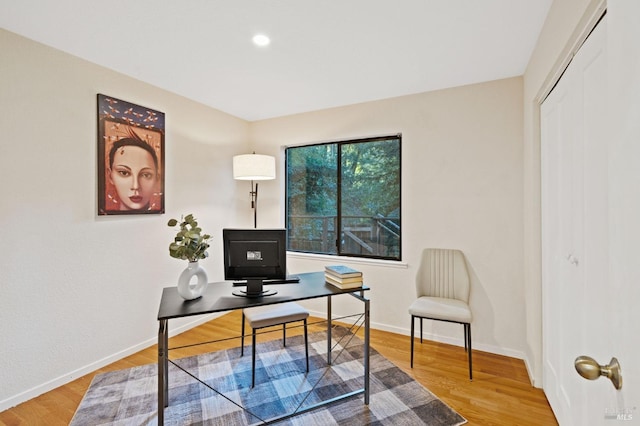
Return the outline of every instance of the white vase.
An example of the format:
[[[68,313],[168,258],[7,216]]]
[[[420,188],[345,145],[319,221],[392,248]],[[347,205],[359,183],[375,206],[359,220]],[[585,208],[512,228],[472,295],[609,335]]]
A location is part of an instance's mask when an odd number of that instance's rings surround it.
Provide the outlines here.
[[[177,288],[179,295],[186,300],[192,300],[200,297],[207,286],[207,276],[205,270],[200,267],[198,261],[193,262],[189,262],[188,266],[179,276]],[[193,285],[191,281],[194,276],[197,278],[197,282]]]

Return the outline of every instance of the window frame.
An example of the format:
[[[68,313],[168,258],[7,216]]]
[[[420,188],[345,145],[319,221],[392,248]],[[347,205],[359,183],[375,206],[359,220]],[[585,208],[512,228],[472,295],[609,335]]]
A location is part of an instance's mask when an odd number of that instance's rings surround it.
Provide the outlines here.
[[[402,262],[402,133],[396,133],[379,136],[356,138],[287,146],[284,147],[285,201],[284,216],[286,230],[290,231],[289,198],[289,163],[288,149],[304,148],[316,146],[331,145],[336,145],[336,185],[337,189],[336,200],[336,240],[333,242],[336,252],[332,253],[300,249],[291,249],[289,246],[289,238],[287,238],[287,250],[294,253],[303,253],[327,256],[343,257]],[[355,253],[342,252],[342,245],[339,241],[343,232],[342,227],[342,150],[343,146],[348,145],[362,143],[382,141],[391,140],[397,141],[398,147],[398,221],[399,225],[398,238],[397,256],[388,256],[359,254]]]

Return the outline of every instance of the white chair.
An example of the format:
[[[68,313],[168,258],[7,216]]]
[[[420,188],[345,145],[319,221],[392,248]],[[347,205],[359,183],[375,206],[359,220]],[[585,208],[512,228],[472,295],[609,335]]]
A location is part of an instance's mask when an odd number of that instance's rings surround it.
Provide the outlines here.
[[[472,380],[472,356],[471,331],[472,313],[468,304],[470,289],[470,282],[464,254],[460,250],[442,249],[424,249],[416,279],[417,300],[408,308],[411,316],[411,368],[413,368],[414,350],[414,325],[416,317],[420,319],[420,342],[422,343],[423,332],[422,327],[423,319],[428,319],[463,324],[465,348],[468,354],[469,374],[470,380]]]
[[[242,321],[241,348],[241,357],[244,353],[245,319],[252,329],[252,387],[255,386],[256,333],[256,330],[268,327],[282,324],[283,328],[283,346],[286,346],[286,324],[299,321],[304,321],[304,335],[306,358],[306,371],[309,372],[308,336],[307,331],[307,319],[309,315],[308,311],[298,304],[293,302],[289,302],[279,304],[253,307],[243,309]]]

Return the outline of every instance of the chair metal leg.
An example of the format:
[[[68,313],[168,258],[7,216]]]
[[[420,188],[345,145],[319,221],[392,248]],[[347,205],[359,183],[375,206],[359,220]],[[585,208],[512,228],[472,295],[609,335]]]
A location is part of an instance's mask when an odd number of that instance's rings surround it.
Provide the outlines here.
[[[304,338],[305,344],[306,364],[306,368],[307,374],[309,371],[309,360],[308,341],[307,323],[307,319],[304,319]]]
[[[255,385],[255,375],[256,355],[256,333],[255,329],[252,329],[252,383],[251,387],[253,388]]]
[[[469,374],[470,381],[472,381],[472,354],[471,331],[471,323],[463,323],[464,331],[464,342],[465,350],[468,354]],[[411,344],[410,367],[413,368],[414,355],[415,335],[415,321],[416,317],[412,315],[411,318]],[[418,317],[420,320],[420,340],[422,344],[422,331],[423,319],[422,317]]]
[[[463,322],[464,336],[464,345],[465,351],[467,354],[468,350],[468,337],[467,324],[464,324]]]
[[[472,381],[472,356],[471,335],[471,328],[470,324],[465,324],[465,331],[466,339],[468,342],[468,355],[469,369],[469,373],[470,381]]]
[[[244,346],[245,328],[245,318],[244,314],[242,314],[241,339],[241,356],[243,356],[244,352]]]
[[[411,368],[413,368],[414,350],[414,330],[415,318],[412,314],[411,319],[411,347],[410,364]]]

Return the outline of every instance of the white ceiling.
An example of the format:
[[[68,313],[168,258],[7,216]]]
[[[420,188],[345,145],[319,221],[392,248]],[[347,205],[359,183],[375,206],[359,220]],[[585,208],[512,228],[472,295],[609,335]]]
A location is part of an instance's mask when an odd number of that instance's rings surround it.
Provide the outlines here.
[[[552,0],[132,0],[0,0],[0,24],[5,29],[250,121],[523,75]],[[257,48],[250,40],[257,33],[267,34],[273,42],[266,48]]]

